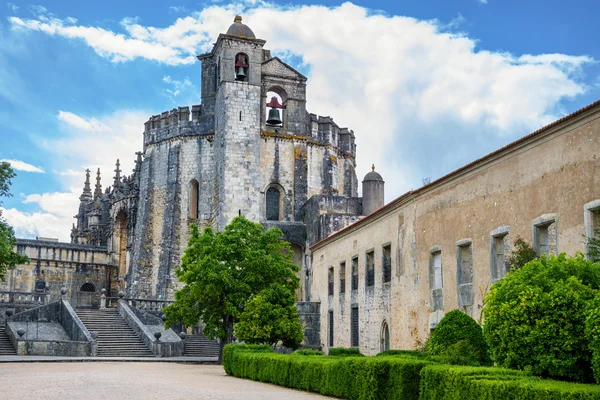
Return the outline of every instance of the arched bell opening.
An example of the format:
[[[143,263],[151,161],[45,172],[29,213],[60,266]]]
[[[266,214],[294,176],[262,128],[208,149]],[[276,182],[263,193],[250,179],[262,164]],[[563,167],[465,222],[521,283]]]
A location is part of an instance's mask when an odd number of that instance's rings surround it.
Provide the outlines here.
[[[385,351],[390,350],[390,336],[389,327],[386,321],[383,321],[381,330],[380,345],[380,350],[381,352]]]
[[[234,72],[236,81],[247,81],[248,79],[249,67],[248,56],[244,53],[238,53],[235,57]]]
[[[265,120],[267,126],[278,127],[284,127],[284,117],[287,99],[287,94],[281,87],[271,87],[266,94]]]

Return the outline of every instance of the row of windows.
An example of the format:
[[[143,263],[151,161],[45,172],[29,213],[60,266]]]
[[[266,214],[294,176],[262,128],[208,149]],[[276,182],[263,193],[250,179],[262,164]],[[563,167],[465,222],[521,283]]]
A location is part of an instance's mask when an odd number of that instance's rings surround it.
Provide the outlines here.
[[[351,347],[359,347],[359,308],[355,304],[351,309],[350,344]],[[390,349],[390,336],[389,327],[386,321],[384,320],[381,327],[380,344],[380,350],[385,351]],[[335,324],[334,319],[334,311],[330,310],[328,313],[328,348],[335,347],[335,332],[334,328]]]
[[[375,284],[375,252],[373,249],[365,252],[365,287],[368,289],[373,288]],[[389,283],[391,280],[391,244],[386,244],[382,246],[382,262],[381,260],[382,283]],[[359,256],[357,255],[352,257],[351,262],[351,290],[354,291],[358,290],[359,260]],[[339,265],[339,293],[343,295],[346,291],[346,261],[341,261]],[[334,296],[334,283],[335,269],[331,265],[328,272],[328,292],[329,296]]]

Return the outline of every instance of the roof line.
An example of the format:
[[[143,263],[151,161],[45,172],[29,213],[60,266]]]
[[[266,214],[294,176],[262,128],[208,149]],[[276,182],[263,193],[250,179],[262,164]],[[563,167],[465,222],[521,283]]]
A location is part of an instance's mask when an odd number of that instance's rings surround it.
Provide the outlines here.
[[[307,77],[292,67],[288,64],[281,60],[279,57],[276,56],[262,62],[262,66],[263,65],[273,60],[277,60],[285,66],[290,69],[297,74],[302,78],[307,81]]]
[[[548,131],[553,128],[578,116],[594,108],[600,106],[600,99],[590,104],[549,124],[502,147],[451,172],[413,191],[409,191],[365,217],[354,223],[334,233],[309,247],[311,251],[351,229],[361,226],[387,210],[393,207],[411,195],[416,195],[423,191],[475,166],[495,156],[521,144],[531,139]]]

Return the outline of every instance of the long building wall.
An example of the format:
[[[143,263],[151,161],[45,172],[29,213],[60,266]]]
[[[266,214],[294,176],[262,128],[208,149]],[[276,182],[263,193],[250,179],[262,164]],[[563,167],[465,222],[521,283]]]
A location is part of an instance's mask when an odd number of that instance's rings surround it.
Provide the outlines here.
[[[385,347],[385,325],[389,327],[390,347],[400,349],[413,348],[426,340],[430,332],[447,311],[459,308],[480,320],[483,299],[493,282],[502,277],[515,239],[520,236],[533,245],[538,251],[553,254],[564,252],[570,255],[586,251],[585,238],[599,221],[592,211],[600,206],[600,104],[596,103],[436,181],[416,191],[407,193],[373,214],[333,235],[312,247],[310,301],[321,301],[321,338],[324,348],[357,345],[364,354],[375,354]],[[390,246],[391,260],[390,282],[383,282],[384,246]],[[372,251],[374,258],[374,286],[366,286],[367,254]],[[358,308],[358,340],[351,344],[352,308]],[[351,290],[352,257],[358,260],[358,290]],[[340,293],[340,262],[345,262],[345,294]],[[333,295],[328,295],[330,275],[333,276]],[[333,338],[328,336],[333,322]]]

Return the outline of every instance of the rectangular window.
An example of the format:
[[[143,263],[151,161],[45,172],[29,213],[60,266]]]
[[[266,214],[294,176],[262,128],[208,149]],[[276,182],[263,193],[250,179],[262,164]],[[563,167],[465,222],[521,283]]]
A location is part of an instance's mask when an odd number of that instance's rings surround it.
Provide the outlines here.
[[[391,280],[391,273],[392,269],[391,262],[391,245],[385,245],[387,246],[383,246],[382,257],[382,275],[383,281],[384,283],[392,281]]]
[[[358,347],[359,345],[359,311],[357,306],[353,306],[351,310],[351,347]]]
[[[473,274],[472,251],[472,247],[470,243],[466,245],[458,246],[458,284],[468,284],[473,282]]]
[[[505,277],[508,269],[508,261],[510,246],[509,236],[507,232],[496,236],[492,236],[491,241],[491,258],[492,266],[491,270],[492,276],[492,282],[494,282],[501,278]]]
[[[366,286],[369,287],[374,285],[374,251],[370,251],[366,253]]]
[[[351,289],[354,290],[358,290],[358,256],[356,256],[352,258],[352,276]]]
[[[334,271],[333,267],[330,267],[328,273],[328,294],[329,296],[333,296],[334,294]]]
[[[345,276],[346,278],[346,265],[345,261],[344,261],[340,263],[340,294],[344,294],[345,293],[346,281]]]
[[[329,311],[328,320],[329,320],[328,331],[328,339],[329,347],[333,347],[334,345],[334,315],[333,311]]]
[[[434,312],[438,310],[443,310],[443,290],[442,267],[442,260],[441,251],[432,252],[430,258],[430,265],[429,278],[431,301],[431,311]]]
[[[549,255],[554,254],[554,255],[558,254],[557,217],[556,219],[556,214],[545,214],[533,221],[533,247],[537,254],[541,256],[542,254]]]

